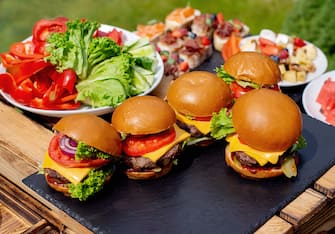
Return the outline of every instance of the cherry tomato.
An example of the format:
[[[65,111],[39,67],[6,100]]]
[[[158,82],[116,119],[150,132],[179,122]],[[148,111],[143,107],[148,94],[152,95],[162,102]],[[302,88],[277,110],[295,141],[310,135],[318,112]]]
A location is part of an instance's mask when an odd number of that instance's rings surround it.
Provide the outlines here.
[[[152,135],[144,136],[128,136],[123,142],[123,149],[126,154],[130,156],[140,156],[146,153],[148,153],[156,150],[170,143],[175,139],[176,135],[175,129],[173,127],[161,133]]]
[[[184,72],[186,72],[189,68],[189,66],[187,62],[185,61],[181,61],[183,62],[179,63],[179,69]]]
[[[75,160],[75,158],[67,155],[62,154],[62,153],[59,147],[59,140],[62,136],[62,134],[56,134],[51,140],[51,141],[48,148],[48,153],[51,159],[58,163],[59,164],[65,167],[71,167],[71,168],[75,167],[79,168],[88,167],[99,167],[104,165],[110,162],[110,160],[102,159],[91,159],[79,160]]]

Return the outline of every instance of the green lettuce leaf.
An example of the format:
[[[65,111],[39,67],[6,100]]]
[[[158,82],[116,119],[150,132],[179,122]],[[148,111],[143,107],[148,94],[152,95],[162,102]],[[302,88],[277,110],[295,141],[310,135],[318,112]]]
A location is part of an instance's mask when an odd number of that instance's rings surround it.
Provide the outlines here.
[[[220,67],[215,68],[215,71],[218,77],[222,78],[227,84],[230,84],[234,82],[235,80],[235,78],[230,75],[224,70],[224,66],[223,65]]]
[[[256,83],[249,81],[241,80],[237,80],[226,72],[224,69],[224,65],[220,65],[222,66],[220,67],[215,68],[215,71],[218,77],[222,78],[227,84],[232,84],[230,83],[236,82],[242,87],[249,87],[256,88],[256,89],[260,88],[260,85]]]
[[[112,175],[114,171],[114,167],[106,167],[108,168],[100,169],[95,169],[91,171],[90,172],[86,178],[81,182],[77,184],[69,184],[69,192],[72,198],[76,198],[80,200],[81,201],[85,201],[90,197],[102,190],[105,183],[107,177],[112,176]]]
[[[121,47],[116,44],[113,40],[107,37],[93,37],[94,32],[99,28],[100,24],[94,21],[85,21],[77,19],[79,20],[68,21],[67,26],[67,31],[64,33],[52,33],[48,39],[48,44],[46,50],[51,54],[45,59],[57,67],[55,68],[60,72],[69,68],[74,69],[80,80],[83,80],[87,78],[92,68],[97,64],[107,59],[120,54],[121,52]]]
[[[132,57],[128,54],[123,53],[119,56],[113,57],[100,63],[93,68],[91,73],[87,79],[83,81],[78,82],[76,86],[78,93],[76,100],[90,105],[94,107],[109,106],[114,107],[119,104],[123,101],[128,97],[132,96],[134,92],[132,89],[133,79],[133,69],[132,67],[133,61]]]
[[[77,160],[81,160],[93,158],[102,159],[108,159],[112,158],[112,155],[108,154],[97,149],[84,143],[84,142],[79,141],[76,149],[75,158]]]
[[[306,147],[307,146],[307,142],[305,138],[301,135],[295,144],[292,146],[290,151],[291,153],[297,151]]]
[[[228,135],[235,132],[235,130],[232,121],[232,112],[228,113],[227,108],[222,108],[219,113],[214,113],[212,118],[211,121],[210,130],[211,128],[211,136],[216,139],[219,140],[224,138]]]

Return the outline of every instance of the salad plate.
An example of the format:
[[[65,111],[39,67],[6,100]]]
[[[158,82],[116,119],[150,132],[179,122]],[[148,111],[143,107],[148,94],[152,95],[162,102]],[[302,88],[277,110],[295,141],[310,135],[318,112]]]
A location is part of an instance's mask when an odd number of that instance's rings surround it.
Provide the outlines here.
[[[325,81],[329,78],[333,81],[335,81],[335,71],[330,71],[326,73],[325,73],[318,78],[309,83],[305,88],[303,92],[302,99],[303,106],[305,110],[308,115],[325,123],[329,124],[326,120],[325,116],[320,112],[321,106],[316,100]]]
[[[29,106],[24,105],[18,102],[8,94],[0,90],[0,93],[7,102],[16,107],[25,111],[40,115],[51,117],[61,117],[72,114],[88,113],[97,115],[101,115],[109,113],[113,111],[113,107],[108,106],[104,107],[94,107],[87,105],[81,105],[78,109],[72,110],[51,110],[34,108]],[[164,67],[163,62],[157,51],[155,59],[157,63],[153,81],[151,86],[143,92],[138,95],[146,95],[150,93],[157,87],[161,80],[163,76],[164,71]],[[131,32],[121,28],[105,24],[101,24],[100,29],[101,31],[105,31],[107,32],[115,29],[122,32],[122,34],[124,45],[129,45],[133,43],[140,37]],[[2,64],[0,64],[0,73],[5,73],[6,71]],[[23,40],[24,41],[31,40],[31,36]]]
[[[312,61],[316,69],[314,72],[309,72],[307,73],[305,81],[293,82],[282,80],[279,82],[279,86],[282,87],[291,87],[306,84],[323,74],[327,69],[328,63],[327,57],[325,55],[319,48],[314,45],[316,49],[317,53],[317,54],[316,58]],[[258,41],[259,35],[255,35],[257,36],[252,36],[246,37],[241,40],[240,47],[246,43],[251,40],[255,40]],[[277,35],[282,36],[288,36],[280,33]],[[307,41],[305,41],[306,44],[310,44],[313,45],[313,44]]]

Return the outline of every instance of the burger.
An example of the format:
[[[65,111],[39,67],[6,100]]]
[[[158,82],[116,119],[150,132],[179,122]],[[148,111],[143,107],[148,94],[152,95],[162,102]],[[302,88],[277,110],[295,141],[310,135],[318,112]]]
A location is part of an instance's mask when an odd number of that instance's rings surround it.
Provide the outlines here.
[[[192,145],[205,146],[214,142],[218,138],[213,138],[212,130],[214,126],[212,122],[212,117],[222,110],[223,116],[227,114],[228,115],[232,102],[231,92],[229,86],[221,79],[212,73],[204,71],[194,71],[185,73],[172,82],[168,88],[166,99],[170,106],[176,111],[177,123],[179,127],[189,132],[191,136],[188,140],[188,145]],[[218,124],[224,125],[224,121]]]
[[[268,56],[258,52],[242,51],[235,54],[227,59],[224,64],[220,67],[216,68],[216,72],[218,76],[224,80],[230,86],[234,99],[238,98],[247,92],[254,89],[265,88],[279,90],[278,82],[281,80],[281,74],[277,63]]]
[[[111,178],[115,170],[115,164],[119,161],[121,154],[121,140],[119,134],[108,122],[101,118],[90,114],[76,114],[66,116],[60,119],[54,126],[55,133],[49,144],[48,150],[43,161],[42,167],[47,184],[53,189],[63,193],[64,195],[84,201],[99,192]]]
[[[227,165],[244,177],[256,179],[270,178],[282,175],[291,178],[297,175],[298,150],[306,146],[306,142],[301,134],[302,130],[302,119],[300,110],[296,103],[289,97],[283,93],[268,89],[263,88],[250,91],[235,101],[232,111],[232,122],[235,129],[234,133],[226,137],[228,143],[225,150],[225,160]]]
[[[190,135],[181,129],[176,124],[176,115],[172,108],[162,99],[155,96],[136,96],[128,99],[116,107],[112,115],[112,126],[122,135],[122,143],[123,155],[121,164],[123,172],[131,179],[138,180],[157,179],[167,174],[172,170],[174,161],[177,160],[183,148],[183,143]]]

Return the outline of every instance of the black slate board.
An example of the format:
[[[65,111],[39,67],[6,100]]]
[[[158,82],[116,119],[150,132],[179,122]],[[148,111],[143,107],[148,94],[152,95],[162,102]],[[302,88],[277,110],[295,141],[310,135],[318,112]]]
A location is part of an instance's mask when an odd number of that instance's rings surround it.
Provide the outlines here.
[[[98,194],[95,198],[84,203],[65,197],[61,194],[54,191],[47,186],[42,175],[34,174],[24,179],[23,183],[56,206],[96,233],[249,233],[254,231],[312,184],[335,163],[335,145],[333,140],[335,136],[335,128],[327,125],[304,114],[303,119],[304,123],[303,134],[308,143],[307,147],[300,151],[301,158],[298,177],[290,180],[284,177],[261,181],[251,181],[242,178],[226,166],[223,158],[225,143],[221,142],[203,149],[191,148],[183,154],[184,161],[183,166],[165,177],[155,181],[130,181],[121,174],[117,175],[102,193]]]

